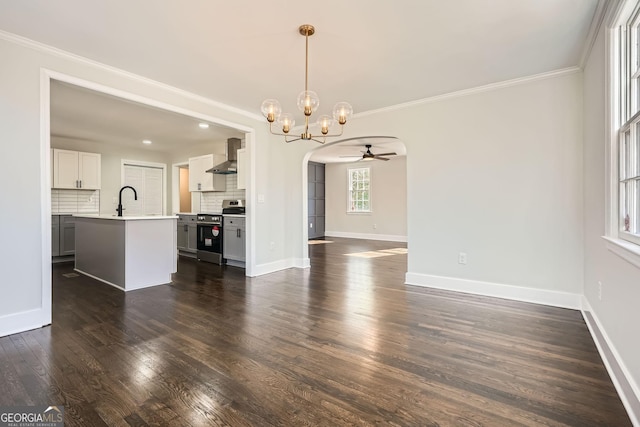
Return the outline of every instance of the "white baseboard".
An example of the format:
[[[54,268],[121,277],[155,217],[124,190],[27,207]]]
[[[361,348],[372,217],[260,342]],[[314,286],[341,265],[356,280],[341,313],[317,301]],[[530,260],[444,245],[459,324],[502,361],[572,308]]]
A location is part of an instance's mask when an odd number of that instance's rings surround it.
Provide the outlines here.
[[[44,311],[39,307],[38,309],[29,310],[0,317],[0,337],[6,336],[42,327],[48,325],[48,322],[43,321]]]
[[[310,258],[306,257],[308,258],[300,258],[294,259],[294,267],[299,268],[310,268]]]
[[[592,308],[586,297],[582,297],[582,314],[595,344],[618,393],[629,416],[634,426],[640,427],[640,388],[634,380],[609,337]]]
[[[252,273],[252,277],[255,277],[271,273],[290,268],[294,267],[294,263],[293,259],[285,259],[277,261],[268,263],[260,264],[255,265]]]
[[[448,277],[438,276],[407,272],[405,278],[406,284],[454,291],[534,303],[565,308],[577,309],[581,309],[581,294],[576,294],[542,289],[522,287],[495,283]]]
[[[88,273],[76,268],[73,270],[81,274],[96,280],[111,286],[121,291],[126,291],[124,288],[118,285]]]
[[[362,233],[345,232],[335,231],[325,231],[325,237],[338,237],[347,238],[362,239],[384,241],[407,242],[407,236],[397,235],[374,234]]]
[[[310,268],[310,258],[290,258],[268,263],[256,265],[252,273],[251,277],[255,277],[276,272],[290,268]]]

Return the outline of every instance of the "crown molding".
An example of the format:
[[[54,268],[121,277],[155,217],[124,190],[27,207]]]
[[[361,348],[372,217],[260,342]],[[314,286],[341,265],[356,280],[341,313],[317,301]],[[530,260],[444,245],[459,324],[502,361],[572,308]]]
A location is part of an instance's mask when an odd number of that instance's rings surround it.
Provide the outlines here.
[[[67,60],[103,70],[140,83],[146,85],[151,86],[163,91],[167,91],[180,96],[232,113],[237,114],[250,119],[262,121],[263,116],[243,110],[179,88],[166,84],[96,61],[26,38],[15,34],[0,30],[0,39],[43,53]]]
[[[583,70],[579,67],[571,67],[567,68],[525,77],[508,80],[453,92],[390,106],[378,109],[365,111],[360,113],[354,114],[353,118],[359,118],[380,113],[395,111],[437,102],[449,99],[462,97],[480,93],[492,91],[508,87],[515,86],[541,80],[577,73]]]
[[[185,97],[189,99],[255,120],[260,121],[264,120],[261,115],[252,113],[166,84],[114,67],[38,42],[4,31],[0,29],[0,39],[37,51],[104,70],[141,83]],[[582,67],[570,67],[567,68],[520,78],[513,79],[462,90],[381,108],[357,113],[353,117],[358,118],[381,113],[395,111],[453,98],[468,96],[474,94],[496,90],[507,87],[528,83],[534,81],[580,72]]]
[[[580,68],[583,69],[590,55],[600,30],[608,11],[617,1],[598,0],[594,14],[592,18],[586,40],[584,45],[579,64]]]

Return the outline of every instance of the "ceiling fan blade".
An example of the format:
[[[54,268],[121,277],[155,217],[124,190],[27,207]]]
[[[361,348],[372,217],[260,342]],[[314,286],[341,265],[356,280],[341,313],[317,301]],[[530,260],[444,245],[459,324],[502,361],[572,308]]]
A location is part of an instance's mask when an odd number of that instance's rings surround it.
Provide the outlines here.
[[[376,154],[376,156],[383,156],[398,155],[394,152],[387,152],[389,153],[384,153]]]
[[[342,156],[338,156],[341,158],[350,158],[363,157],[360,155],[346,155]]]
[[[390,160],[389,158],[381,157],[377,155],[373,156],[374,159],[386,161]]]

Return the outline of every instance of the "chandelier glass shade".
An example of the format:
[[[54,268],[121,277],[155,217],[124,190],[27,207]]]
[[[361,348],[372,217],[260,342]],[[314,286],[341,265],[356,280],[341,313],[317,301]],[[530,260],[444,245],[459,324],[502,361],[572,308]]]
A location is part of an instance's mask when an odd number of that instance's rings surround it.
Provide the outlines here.
[[[293,115],[289,113],[283,113],[279,101],[275,99],[266,99],[261,106],[261,111],[269,123],[269,129],[272,134],[284,136],[287,143],[299,140],[312,140],[323,144],[327,137],[336,137],[342,135],[343,127],[354,111],[348,102],[338,102],[333,109],[332,115],[322,115],[317,119],[316,124],[320,131],[320,135],[313,135],[310,131],[310,116],[316,112],[320,104],[319,96],[314,92],[308,89],[308,38],[315,33],[315,28],[311,25],[306,24],[299,27],[299,33],[305,37],[305,88],[297,97],[297,107],[304,115],[304,125],[303,132],[298,136],[289,139],[290,133],[295,125],[295,120]],[[330,134],[331,128],[336,122],[340,127],[340,133]]]

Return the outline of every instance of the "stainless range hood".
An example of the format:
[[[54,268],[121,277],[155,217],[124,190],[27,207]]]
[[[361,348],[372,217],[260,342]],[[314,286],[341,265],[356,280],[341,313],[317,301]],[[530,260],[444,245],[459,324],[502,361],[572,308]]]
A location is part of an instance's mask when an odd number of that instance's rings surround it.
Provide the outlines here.
[[[217,174],[237,174],[237,150],[241,148],[241,140],[238,138],[229,138],[227,141],[227,161],[220,164],[216,165],[212,168],[206,171],[207,172]]]

